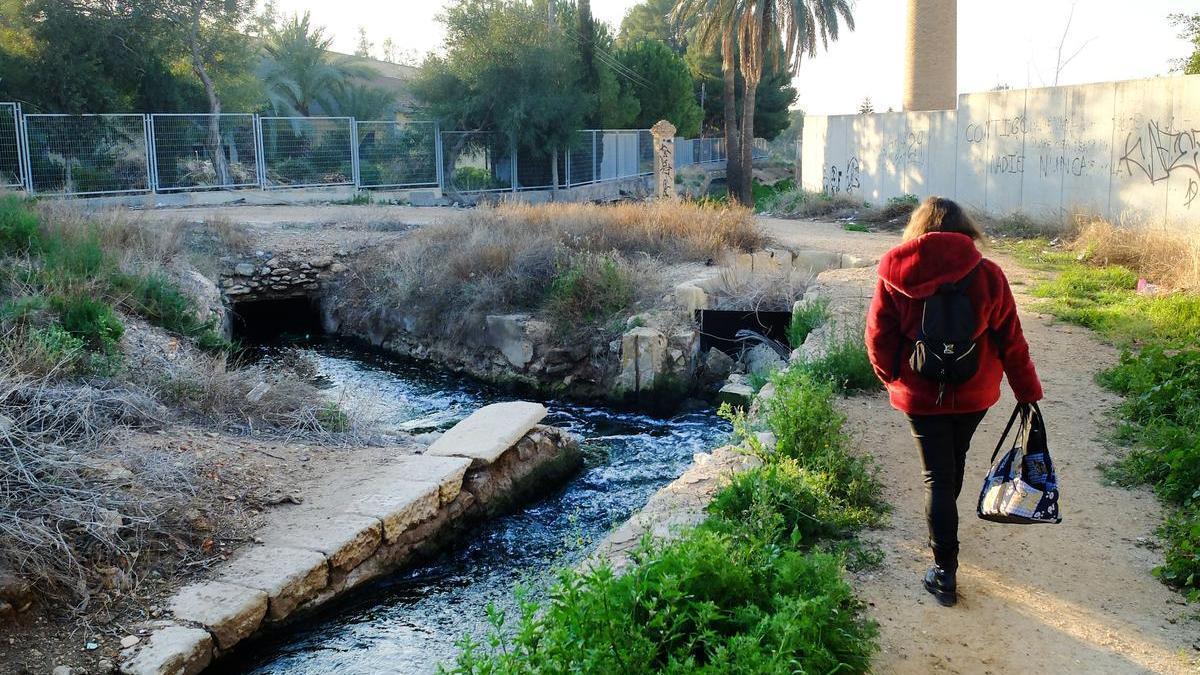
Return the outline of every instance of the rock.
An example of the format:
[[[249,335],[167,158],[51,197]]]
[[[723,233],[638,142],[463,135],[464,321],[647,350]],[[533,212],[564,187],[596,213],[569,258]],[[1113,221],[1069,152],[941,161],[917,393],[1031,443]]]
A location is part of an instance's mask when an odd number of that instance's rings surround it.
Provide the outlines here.
[[[328,579],[328,563],[322,554],[307,550],[283,547],[271,547],[259,546],[246,550],[231,560],[218,577],[220,581],[261,591],[268,595],[268,620],[279,621],[291,614],[294,609],[326,586]]]
[[[127,675],[196,675],[209,666],[213,656],[213,640],[209,633],[202,629],[171,625],[155,630],[144,645],[137,646],[122,654],[125,658],[119,671]]]
[[[526,314],[511,314],[507,315],[488,315],[485,319],[485,333],[484,338],[487,345],[499,350],[510,364],[520,369],[527,367],[534,355],[534,343],[526,336],[526,325],[531,317]]]
[[[478,467],[489,465],[544,418],[547,412],[543,404],[515,401],[488,405],[478,410],[452,428],[430,446],[425,455],[465,457],[472,459],[473,466]]]
[[[842,267],[842,256],[838,253],[820,250],[802,250],[794,253],[792,266],[795,271],[808,275],[815,275],[830,269],[838,269]]]
[[[346,265],[339,263],[334,263],[328,268],[331,273],[336,274],[340,274],[345,272],[349,269]]]
[[[31,606],[35,598],[32,586],[12,572],[5,569],[0,568],[0,600],[9,603],[15,612],[24,612]]]
[[[764,344],[759,344],[747,351],[744,357],[747,372],[760,375],[768,375],[782,369],[787,363],[774,350]]]
[[[140,637],[133,635],[128,635],[120,640],[120,644],[121,648],[125,649],[131,647],[140,643]]]
[[[620,357],[621,361],[620,370],[616,384],[618,391],[625,392],[639,392],[651,388],[664,373],[668,364],[667,357],[667,339],[659,330],[648,327],[639,327],[626,332],[622,338]]]
[[[268,598],[266,593],[241,586],[215,581],[196,584],[182,589],[170,600],[171,609],[177,619],[202,625],[213,635],[219,648],[225,651],[252,634],[260,627],[268,608]]]
[[[250,293],[250,288],[243,285],[239,285],[228,289],[225,291],[226,295],[241,295]]]
[[[455,499],[461,490],[465,474],[472,464],[472,458],[460,457],[419,455],[407,457],[392,465],[389,471],[395,474],[395,480],[399,480],[424,483],[435,483],[439,485],[439,500],[443,506]],[[439,433],[433,442],[445,435]]]
[[[115,669],[113,662],[107,659],[102,659],[97,662],[97,669],[100,675],[106,675],[113,672]]]
[[[709,309],[709,299],[707,294],[704,289],[692,282],[686,282],[675,286],[673,296],[676,303],[688,314],[689,318],[698,310]]]
[[[707,380],[714,381],[723,380],[733,371],[735,364],[734,359],[719,349],[714,348],[710,348],[704,357],[704,373]]]
[[[53,668],[50,675],[72,675],[73,671],[71,667],[63,665],[60,665]],[[123,640],[122,642],[123,646],[125,646]]]
[[[754,390],[749,385],[735,382],[728,382],[718,393],[718,401],[721,403],[727,403],[733,407],[740,407],[744,409],[749,407],[754,395]]]
[[[259,402],[267,392],[271,389],[271,385],[265,382],[260,381],[246,394],[245,399],[250,402]]]
[[[226,313],[221,290],[212,280],[195,270],[188,270],[178,277],[180,291],[194,302],[193,316],[202,323],[213,321],[219,326],[223,326],[226,319]]]
[[[329,267],[334,264],[334,258],[331,256],[319,256],[314,258],[310,262],[310,264],[313,268],[322,269]]]
[[[253,264],[247,263],[240,263],[235,266],[234,271],[236,275],[249,277],[254,275],[256,268]]]

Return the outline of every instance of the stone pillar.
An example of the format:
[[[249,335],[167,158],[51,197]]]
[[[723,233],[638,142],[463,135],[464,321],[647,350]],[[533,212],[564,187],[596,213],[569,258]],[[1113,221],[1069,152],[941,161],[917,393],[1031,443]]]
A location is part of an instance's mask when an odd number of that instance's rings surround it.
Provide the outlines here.
[[[674,199],[676,195],[675,186],[674,141],[676,127],[666,120],[660,120],[650,130],[653,136],[655,164],[655,190],[657,198]]]
[[[903,107],[907,111],[955,109],[957,104],[957,66],[956,62],[957,0],[908,0]]]

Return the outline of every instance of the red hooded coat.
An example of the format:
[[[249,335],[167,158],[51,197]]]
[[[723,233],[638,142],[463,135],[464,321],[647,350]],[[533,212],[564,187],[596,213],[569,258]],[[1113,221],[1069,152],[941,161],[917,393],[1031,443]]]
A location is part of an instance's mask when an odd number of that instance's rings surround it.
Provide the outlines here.
[[[920,415],[976,412],[991,408],[999,399],[1002,373],[1006,375],[1019,403],[1041,400],[1043,393],[1022,330],[1012,292],[999,265],[984,259],[970,237],[959,233],[933,232],[904,243],[887,252],[879,263],[879,281],[866,321],[866,343],[870,360],[879,378],[886,384],[892,405],[904,413]],[[938,384],[915,373],[908,364],[923,310],[923,300],[936,292],[942,284],[954,283],[965,277],[978,264],[979,268],[966,291],[976,315],[976,342],[980,350],[978,371],[968,382],[948,386],[940,404]]]

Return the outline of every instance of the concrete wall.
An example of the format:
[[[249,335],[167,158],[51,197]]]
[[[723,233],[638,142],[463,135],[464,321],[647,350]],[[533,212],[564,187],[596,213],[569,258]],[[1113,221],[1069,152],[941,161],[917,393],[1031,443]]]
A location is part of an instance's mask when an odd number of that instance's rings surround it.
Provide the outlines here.
[[[1041,220],[1063,220],[1080,211],[1126,221],[1151,221],[1181,224],[1200,215],[1200,74],[1053,88],[1002,91],[960,95],[957,110],[862,115],[808,116],[803,129],[801,183],[805,189],[852,195],[875,204],[903,194],[948,196],[995,217],[1020,212]]]

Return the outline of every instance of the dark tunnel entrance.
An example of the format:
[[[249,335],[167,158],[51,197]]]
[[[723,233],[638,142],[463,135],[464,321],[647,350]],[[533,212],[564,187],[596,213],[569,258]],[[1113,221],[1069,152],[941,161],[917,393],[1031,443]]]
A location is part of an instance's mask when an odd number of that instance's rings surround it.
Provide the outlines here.
[[[246,344],[259,344],[277,342],[283,337],[296,338],[314,337],[324,333],[319,302],[311,297],[295,297],[253,300],[235,303],[232,307],[231,330],[233,339]]]

